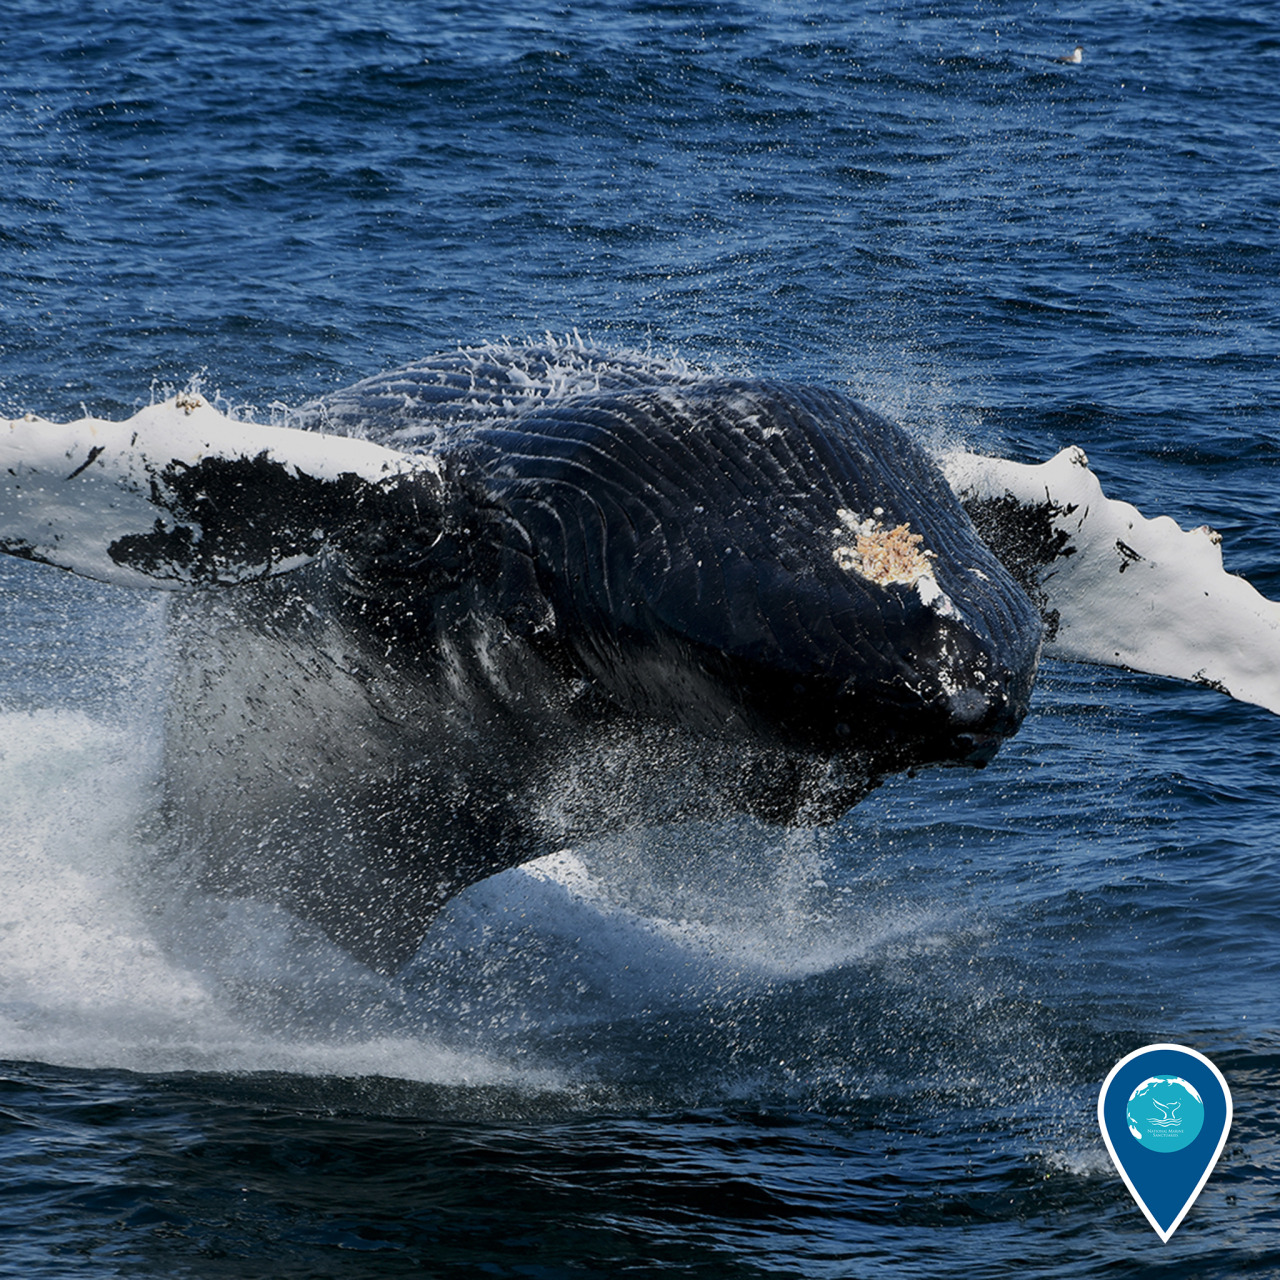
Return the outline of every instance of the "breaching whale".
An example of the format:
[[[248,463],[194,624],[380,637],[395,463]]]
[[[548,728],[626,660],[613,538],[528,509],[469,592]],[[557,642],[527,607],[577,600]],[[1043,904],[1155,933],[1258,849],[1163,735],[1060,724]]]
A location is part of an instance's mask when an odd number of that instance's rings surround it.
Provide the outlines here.
[[[298,409],[280,426],[232,420],[192,393],[146,408],[125,422],[14,420],[0,425],[0,551],[106,581],[171,589],[168,622],[173,678],[167,721],[164,813],[168,854],[209,893],[277,902],[370,964],[389,970],[411,955],[442,903],[468,884],[584,836],[622,825],[744,812],[777,824],[837,818],[890,772],[934,763],[983,764],[1025,716],[1041,651],[1182,676],[1280,710],[1279,608],[1227,573],[1209,531],[1187,533],[1104,498],[1078,449],[1038,468],[960,453],[935,461],[901,428],[833,389],[699,374],[675,363],[554,344],[463,349],[367,380]]]

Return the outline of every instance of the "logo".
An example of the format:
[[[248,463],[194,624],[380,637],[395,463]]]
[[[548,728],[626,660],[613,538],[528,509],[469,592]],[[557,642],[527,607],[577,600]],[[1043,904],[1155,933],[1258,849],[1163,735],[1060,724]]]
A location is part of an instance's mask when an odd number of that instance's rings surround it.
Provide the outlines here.
[[[1155,1151],[1176,1152],[1188,1146],[1200,1133],[1204,1122],[1204,1104],[1200,1095],[1188,1081],[1178,1076],[1155,1076],[1143,1081],[1129,1097],[1125,1114],[1129,1130],[1142,1145]]]
[[[1124,1057],[1109,1073],[1099,1095],[1098,1116],[1104,1142],[1122,1179],[1161,1240],[1168,1241],[1200,1194],[1226,1142],[1232,1116],[1232,1100],[1226,1081],[1214,1063],[1193,1049],[1171,1044],[1151,1044]]]

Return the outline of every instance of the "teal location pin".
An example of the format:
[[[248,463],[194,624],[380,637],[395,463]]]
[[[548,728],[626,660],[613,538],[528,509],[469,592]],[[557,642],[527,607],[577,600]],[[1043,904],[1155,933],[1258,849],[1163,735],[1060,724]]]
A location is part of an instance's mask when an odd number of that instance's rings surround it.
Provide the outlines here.
[[[1171,1237],[1202,1190],[1226,1142],[1232,1116],[1232,1100],[1226,1081],[1214,1063],[1193,1049],[1171,1044],[1152,1044],[1130,1053],[1112,1068],[1101,1089],[1098,1105],[1099,1124],[1109,1153],[1131,1194],[1163,1242]]]

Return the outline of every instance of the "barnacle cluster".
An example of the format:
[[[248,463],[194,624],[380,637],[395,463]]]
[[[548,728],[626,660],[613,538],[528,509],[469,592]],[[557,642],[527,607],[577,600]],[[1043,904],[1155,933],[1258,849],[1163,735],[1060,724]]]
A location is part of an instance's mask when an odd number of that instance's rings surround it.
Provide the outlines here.
[[[894,583],[914,584],[922,578],[934,576],[931,562],[935,553],[921,549],[923,535],[911,532],[906,523],[887,529],[877,517],[884,512],[878,507],[874,517],[863,519],[853,512],[842,509],[837,512],[842,527],[836,531],[839,537],[852,536],[852,543],[841,541],[833,550],[833,557],[841,569],[854,572],[879,585]]]

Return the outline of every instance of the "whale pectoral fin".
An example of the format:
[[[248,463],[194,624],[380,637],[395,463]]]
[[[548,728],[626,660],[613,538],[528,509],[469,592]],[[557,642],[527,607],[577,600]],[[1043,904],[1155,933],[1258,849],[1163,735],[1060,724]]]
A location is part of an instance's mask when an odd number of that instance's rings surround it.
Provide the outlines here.
[[[1027,465],[959,452],[940,459],[943,471],[984,540],[1038,603],[1045,621],[1046,655],[1194,681],[1280,714],[1280,605],[1262,596],[1247,581],[1224,570],[1219,535],[1205,527],[1185,532],[1169,517],[1146,518],[1128,503],[1107,498],[1081,449],[1068,447],[1044,464]]]
[[[377,520],[408,480],[422,495],[438,491],[440,477],[432,459],[409,456],[365,441],[234,421],[191,394],[148,407],[123,423],[89,418],[61,425],[31,417],[0,421],[0,552],[60,567],[97,580],[127,585],[173,588],[195,583],[233,584],[299,568],[342,540],[344,531]]]

